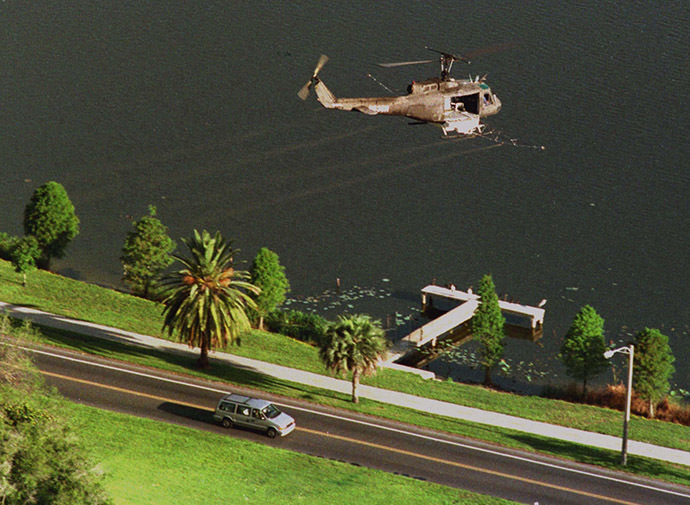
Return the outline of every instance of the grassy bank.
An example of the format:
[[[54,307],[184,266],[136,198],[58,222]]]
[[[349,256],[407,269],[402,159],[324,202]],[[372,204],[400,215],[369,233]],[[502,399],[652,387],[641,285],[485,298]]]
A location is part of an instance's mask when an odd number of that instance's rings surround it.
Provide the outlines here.
[[[326,500],[333,505],[348,505],[354,503],[389,504],[392,496],[404,504],[424,504],[509,505],[513,502],[454,489],[387,473],[297,453],[230,437],[92,408],[77,404],[70,404],[70,414],[78,428],[81,439],[105,475],[104,485],[117,505],[156,505],[177,503],[205,505],[235,503],[279,503],[322,504]]]
[[[27,274],[28,286],[22,287],[20,274],[15,273],[9,262],[0,259],[0,300],[82,320],[94,322],[148,335],[160,336],[162,323],[161,308],[159,304],[95,285],[74,280],[43,271],[37,270]]]
[[[222,382],[225,389],[232,390],[234,384],[267,391],[276,394],[340,408],[473,438],[508,447],[546,454],[613,469],[620,469],[618,452],[599,449],[511,430],[463,421],[364,399],[357,405],[352,404],[348,395],[265,376],[250,370],[244,370],[215,362],[210,370],[202,371],[195,368],[196,355],[171,354],[155,350],[140,348],[109,341],[44,328],[37,338],[41,341],[92,354],[186,375]],[[631,456],[626,471],[683,484],[690,483],[690,467],[684,467],[646,458]],[[512,400],[512,395],[507,395],[508,401]],[[468,386],[470,392],[474,389]]]
[[[617,469],[618,454],[539,438],[520,433],[446,419],[392,406],[365,401],[359,406],[351,405],[347,396],[270,378],[254,373],[218,365],[206,374],[194,369],[194,359],[141,349],[44,328],[41,339],[47,343],[181,373],[188,373],[316,402],[350,409],[524,449],[535,450]],[[43,272],[35,272],[30,276],[28,288],[21,288],[18,275],[11,271],[7,263],[0,261],[0,300],[36,307],[47,311],[76,317],[135,331],[156,335],[160,333],[160,306],[151,302]],[[366,379],[365,383],[385,388],[541,421],[619,436],[621,428],[621,412],[553,400],[502,393],[476,386],[447,382],[427,381],[413,375],[391,370],[381,370],[375,377]],[[327,373],[318,358],[316,349],[283,336],[255,331],[243,337],[243,346],[228,349],[233,353],[318,373]],[[690,427],[633,417],[630,430],[633,439],[690,451]],[[690,483],[690,470],[633,457],[629,470],[678,482]]]

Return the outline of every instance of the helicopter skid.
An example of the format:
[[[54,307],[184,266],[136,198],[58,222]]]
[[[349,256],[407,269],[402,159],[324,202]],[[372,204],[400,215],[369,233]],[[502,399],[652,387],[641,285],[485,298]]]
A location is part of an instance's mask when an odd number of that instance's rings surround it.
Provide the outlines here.
[[[480,119],[479,115],[464,112],[454,111],[445,116],[446,121],[440,125],[446,137],[453,132],[458,136],[468,136],[481,134],[484,127],[484,125],[480,123]]]
[[[466,131],[452,130],[448,129],[443,126],[441,126],[443,133],[443,138],[447,138],[451,139],[458,138],[473,138],[482,135],[485,125],[481,124],[476,127]]]
[[[440,137],[441,139],[450,141],[453,140],[471,139],[482,136],[478,133],[473,133],[471,134],[445,134]]]

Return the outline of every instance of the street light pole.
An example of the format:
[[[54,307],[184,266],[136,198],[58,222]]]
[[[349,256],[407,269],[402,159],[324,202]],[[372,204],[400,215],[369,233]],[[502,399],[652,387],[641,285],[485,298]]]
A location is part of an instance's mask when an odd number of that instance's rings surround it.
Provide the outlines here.
[[[624,412],[623,435],[622,442],[621,463],[623,466],[627,465],[628,428],[630,419],[632,388],[633,373],[634,345],[630,344],[629,346],[625,346],[614,350],[609,350],[604,353],[605,358],[610,359],[614,354],[618,352],[629,355],[628,379],[626,391],[626,403]]]

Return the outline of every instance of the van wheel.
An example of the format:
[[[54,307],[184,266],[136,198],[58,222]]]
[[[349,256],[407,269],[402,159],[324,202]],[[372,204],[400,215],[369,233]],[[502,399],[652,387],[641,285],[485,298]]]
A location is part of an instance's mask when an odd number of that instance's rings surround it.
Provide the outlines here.
[[[275,438],[277,434],[277,431],[273,428],[268,428],[266,433],[269,438]]]
[[[233,423],[231,419],[226,417],[222,419],[222,425],[223,427],[228,429],[233,427]]]

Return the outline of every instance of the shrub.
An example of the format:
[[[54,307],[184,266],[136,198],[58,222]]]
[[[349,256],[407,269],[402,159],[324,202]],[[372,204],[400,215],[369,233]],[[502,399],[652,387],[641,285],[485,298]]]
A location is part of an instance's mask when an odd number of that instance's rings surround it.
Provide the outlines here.
[[[686,406],[681,406],[677,404],[669,402],[668,398],[664,398],[657,406],[655,416],[656,419],[678,423],[686,426],[690,426],[690,408]]]
[[[0,346],[0,370],[14,370],[0,375],[0,438],[3,442],[0,446],[0,502],[7,505],[35,503],[40,504],[61,504],[104,505],[112,503],[103,490],[100,476],[94,469],[74,434],[74,430],[63,416],[64,409],[61,405],[60,399],[44,392],[40,376],[23,351],[11,346]]]
[[[581,403],[614,409],[622,412],[625,408],[626,396],[626,388],[622,383],[589,390],[584,398],[575,385],[570,385],[564,388],[550,387],[545,390],[542,396],[549,398],[562,400],[574,403]],[[690,407],[671,402],[668,398],[663,398],[656,406],[654,418],[659,420],[678,423],[690,427]],[[633,391],[631,402],[631,414],[649,417],[649,402],[638,395]]]
[[[322,342],[327,330],[328,322],[325,318],[313,313],[306,313],[295,310],[288,311],[275,311],[269,314],[266,319],[266,325],[269,331],[282,334],[313,345],[318,345]]]
[[[12,261],[12,251],[19,238],[0,231],[0,259],[8,261]]]

